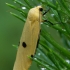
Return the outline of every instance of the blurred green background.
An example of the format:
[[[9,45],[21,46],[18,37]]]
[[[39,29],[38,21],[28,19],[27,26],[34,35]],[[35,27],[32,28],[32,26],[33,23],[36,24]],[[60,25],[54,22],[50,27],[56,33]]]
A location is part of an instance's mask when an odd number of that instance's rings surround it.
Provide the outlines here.
[[[8,3],[14,4],[12,0],[1,0],[0,3],[0,70],[12,70],[13,68],[14,63],[16,55],[17,49],[11,45],[15,44],[13,45],[18,45],[22,31],[23,27],[23,22],[12,16],[9,12],[13,11],[11,12],[15,11],[14,12],[16,11],[12,9],[5,4],[5,3],[9,2]],[[52,32],[52,34],[57,41],[59,42],[61,41],[57,40],[60,39],[56,31],[55,33],[55,30],[49,29],[48,30]],[[38,69],[35,63],[34,63],[31,69],[31,70],[35,70],[33,69],[37,70]],[[54,35],[56,32],[56,38]],[[17,11],[16,13],[18,13]],[[56,39],[57,37],[58,39]]]
[[[11,0],[1,0],[0,3],[0,70],[12,70],[13,68],[13,66],[15,59],[17,49],[12,46],[13,44],[17,45],[19,41],[23,26],[23,23],[19,20],[11,15],[9,12],[12,11],[14,11],[4,3],[7,3],[5,2],[12,3],[14,2]]]

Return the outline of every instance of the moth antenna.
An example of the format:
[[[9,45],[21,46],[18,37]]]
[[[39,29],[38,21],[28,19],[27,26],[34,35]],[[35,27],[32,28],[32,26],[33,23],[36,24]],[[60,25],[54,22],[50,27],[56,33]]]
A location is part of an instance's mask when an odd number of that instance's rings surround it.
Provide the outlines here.
[[[47,20],[43,20],[43,22],[48,22],[52,25],[55,25],[53,23]]]
[[[44,16],[50,9],[50,8],[44,12],[43,15]]]

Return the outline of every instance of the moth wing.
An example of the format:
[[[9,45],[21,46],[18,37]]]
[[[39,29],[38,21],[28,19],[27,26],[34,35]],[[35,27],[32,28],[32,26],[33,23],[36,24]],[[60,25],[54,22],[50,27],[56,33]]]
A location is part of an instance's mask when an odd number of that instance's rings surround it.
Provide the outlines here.
[[[14,70],[21,70],[19,69],[24,70],[28,70],[28,69],[30,66],[32,61],[27,57],[33,55],[34,55],[34,54],[36,50],[37,42],[40,28],[39,22],[37,21],[36,21],[33,23],[32,23],[29,21],[27,21],[24,26],[22,34],[20,41],[20,44],[18,48],[17,57],[15,58],[17,58],[15,62],[15,64]],[[26,46],[25,48],[22,44],[24,42],[25,42]],[[16,68],[15,67],[18,67],[18,69]],[[32,25],[31,26],[31,24],[32,24]],[[21,51],[21,52],[20,53],[20,51]],[[17,62],[17,63],[16,64],[16,62]],[[19,64],[18,65],[18,63],[19,63]]]
[[[23,70],[27,70],[29,66],[31,64],[31,60],[27,57],[30,55],[30,51],[29,50],[32,45],[31,41],[32,43],[32,38],[31,33],[32,35],[31,28],[31,22],[29,21],[27,21],[24,26],[22,33],[21,39],[20,40],[20,44],[18,48],[16,59],[13,70]],[[22,43],[25,42],[26,43],[26,47],[23,47]],[[19,69],[17,69],[17,68],[18,68]]]

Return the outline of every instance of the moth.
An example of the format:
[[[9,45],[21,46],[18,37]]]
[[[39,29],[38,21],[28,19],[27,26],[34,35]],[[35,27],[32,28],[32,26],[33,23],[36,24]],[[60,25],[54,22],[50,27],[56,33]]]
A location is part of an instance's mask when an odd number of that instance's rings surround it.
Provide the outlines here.
[[[27,57],[29,56],[33,56],[35,54],[37,43],[39,38],[40,30],[40,24],[42,21],[42,14],[43,16],[42,12],[43,10],[42,6],[37,6],[35,7],[30,9],[28,14],[27,19],[24,26],[22,33],[22,35],[20,41],[19,47],[18,47],[16,59],[14,65],[13,70],[28,70],[32,62],[32,60]]]

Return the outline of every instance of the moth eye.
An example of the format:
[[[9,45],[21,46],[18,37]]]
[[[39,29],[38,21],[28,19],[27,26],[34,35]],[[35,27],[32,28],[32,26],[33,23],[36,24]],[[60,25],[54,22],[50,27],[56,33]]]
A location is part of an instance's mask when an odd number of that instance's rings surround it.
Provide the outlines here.
[[[43,11],[43,8],[39,8],[40,11]]]
[[[35,56],[31,55],[32,58]]]
[[[22,45],[25,49],[26,47],[27,46],[25,42],[23,42]]]

